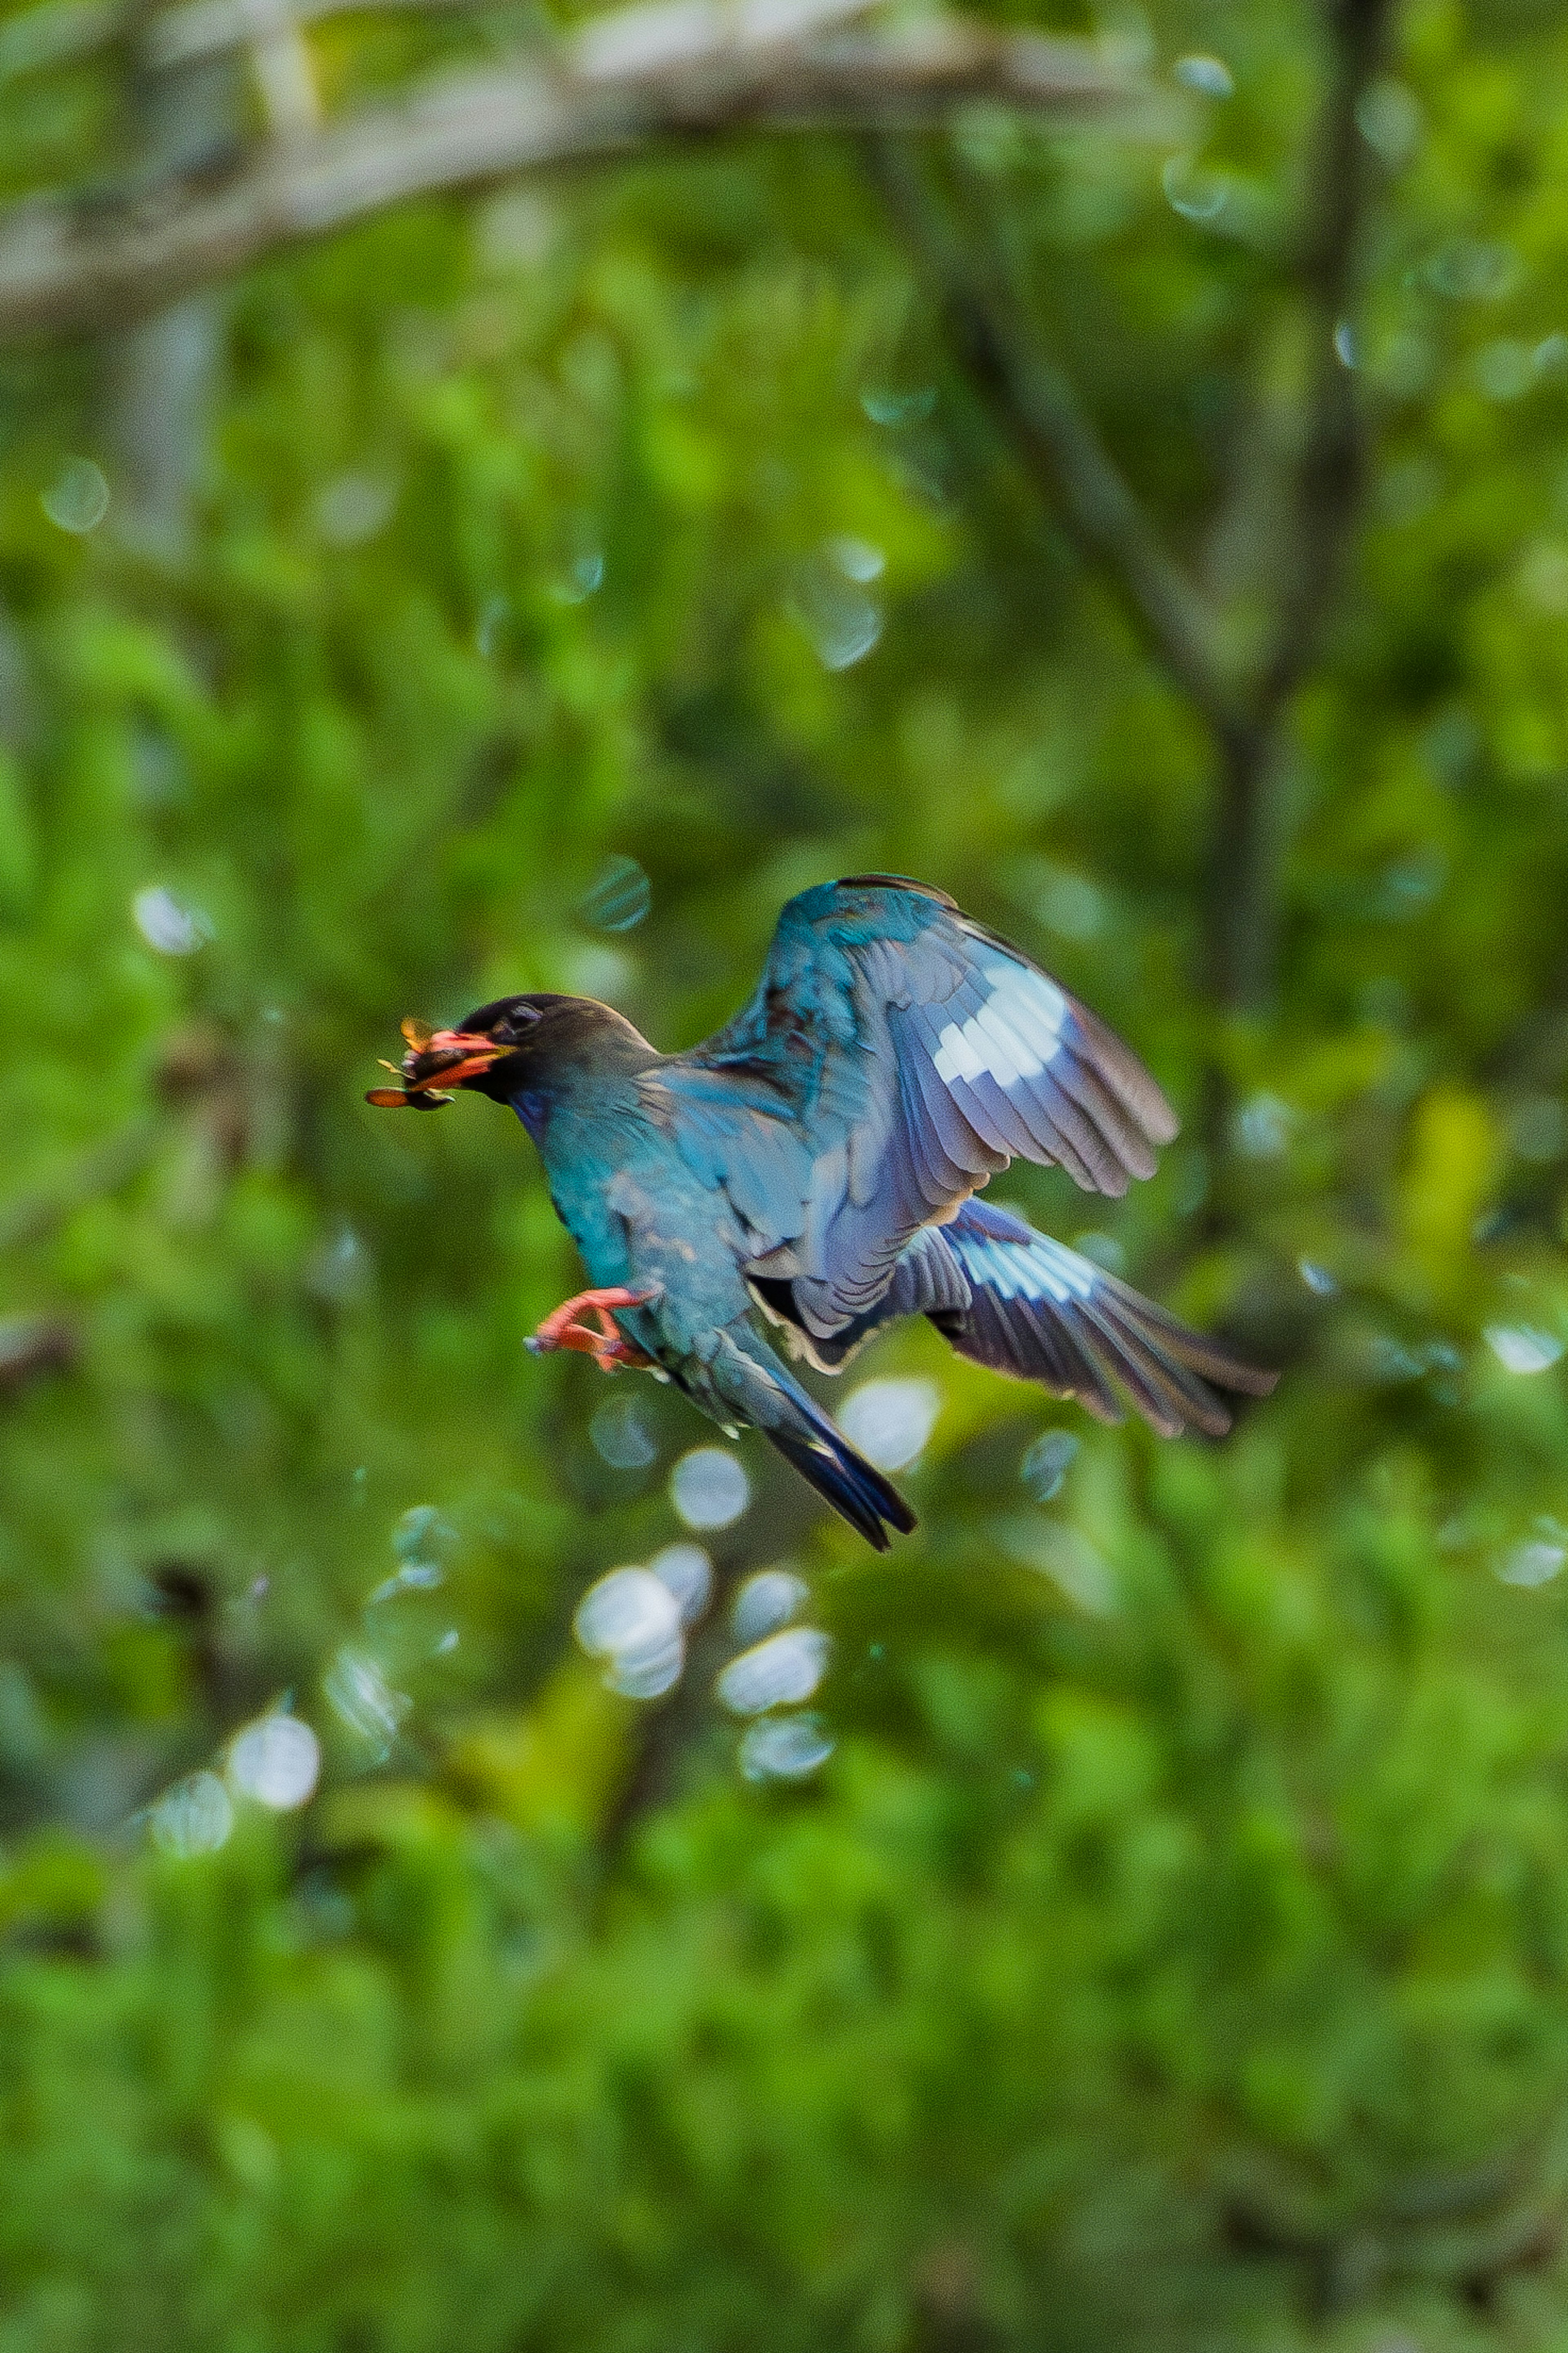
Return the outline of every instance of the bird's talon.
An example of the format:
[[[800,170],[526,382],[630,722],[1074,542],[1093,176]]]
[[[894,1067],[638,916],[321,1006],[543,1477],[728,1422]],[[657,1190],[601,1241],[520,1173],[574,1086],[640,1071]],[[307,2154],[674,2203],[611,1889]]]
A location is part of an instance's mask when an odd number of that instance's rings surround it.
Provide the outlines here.
[[[576,1294],[547,1316],[525,1345],[532,1355],[550,1353],[563,1347],[593,1356],[601,1371],[611,1372],[624,1365],[636,1368],[650,1368],[654,1361],[618,1331],[610,1309],[645,1305],[659,1295],[658,1288],[633,1291],[621,1285]],[[601,1328],[596,1332],[574,1319],[584,1311],[596,1315]]]

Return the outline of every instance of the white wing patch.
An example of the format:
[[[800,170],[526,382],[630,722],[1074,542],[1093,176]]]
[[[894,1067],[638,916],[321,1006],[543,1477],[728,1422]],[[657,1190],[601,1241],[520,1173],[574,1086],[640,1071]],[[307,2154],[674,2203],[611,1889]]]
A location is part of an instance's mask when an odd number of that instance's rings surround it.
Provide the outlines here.
[[[1059,1307],[1069,1300],[1086,1301],[1095,1291],[1098,1271],[1091,1261],[1040,1235],[1027,1248],[991,1239],[980,1241],[967,1235],[953,1237],[947,1238],[972,1279],[1002,1298],[1049,1299]]]
[[[984,975],[994,991],[979,1010],[963,1024],[948,1023],[940,1034],[932,1065],[944,1085],[987,1073],[1005,1088],[1015,1088],[1039,1075],[1060,1050],[1062,1027],[1068,1013],[1068,998],[1043,975],[1017,965],[999,962],[984,967]]]

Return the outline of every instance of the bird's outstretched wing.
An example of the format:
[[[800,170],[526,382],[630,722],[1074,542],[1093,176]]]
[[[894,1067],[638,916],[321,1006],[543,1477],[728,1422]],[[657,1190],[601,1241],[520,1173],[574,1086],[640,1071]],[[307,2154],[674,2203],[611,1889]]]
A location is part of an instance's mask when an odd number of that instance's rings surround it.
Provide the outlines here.
[[[1218,1390],[1267,1396],[1278,1379],[1194,1329],[1099,1265],[1037,1230],[1016,1211],[971,1199],[945,1227],[926,1229],[910,1240],[879,1305],[829,1340],[806,1341],[797,1331],[789,1336],[824,1369],[837,1371],[863,1340],[898,1316],[923,1312],[960,1355],[1013,1377],[1037,1382],[1056,1396],[1074,1398],[1103,1422],[1121,1420],[1121,1392],[1158,1433],[1172,1437],[1191,1427],[1217,1437],[1229,1430],[1232,1417]]]
[[[944,893],[890,876],[855,877],[801,894],[784,909],[756,994],[728,1026],[690,1053],[668,1059],[649,1079],[650,1110],[668,1120],[689,1166],[725,1193],[754,1244],[747,1271],[756,1283],[786,1282],[809,1333],[830,1337],[880,1301],[908,1241],[923,1227],[940,1223],[1014,1155],[1063,1166],[1084,1189],[1117,1196],[1155,1166],[1155,1148],[1176,1134],[1176,1119],[1154,1081],[1114,1033],[1016,948],[968,918]]]

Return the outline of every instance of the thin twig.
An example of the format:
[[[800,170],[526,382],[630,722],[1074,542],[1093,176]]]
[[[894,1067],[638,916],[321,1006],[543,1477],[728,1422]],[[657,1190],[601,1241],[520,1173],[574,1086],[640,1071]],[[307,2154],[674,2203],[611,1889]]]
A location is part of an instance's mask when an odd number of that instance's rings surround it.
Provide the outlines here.
[[[1154,526],[1109,454],[1063,372],[1044,358],[997,272],[960,248],[906,142],[884,136],[866,142],[870,170],[906,241],[939,293],[956,354],[990,412],[1081,552],[1107,577],[1139,631],[1217,735],[1227,735],[1239,720],[1220,659],[1216,619],[1201,592],[1165,549]]]
[[[0,341],[93,329],[155,309],[278,250],[329,233],[408,196],[482,186],[531,168],[641,151],[680,137],[752,128],[792,131],[925,121],[978,98],[1067,121],[1139,96],[1087,44],[1002,34],[959,17],[876,34],[823,33],[822,25],[856,11],[865,0],[681,0],[591,21],[552,64],[529,60],[427,83],[395,104],[354,115],[310,138],[246,149],[128,191],[29,200],[0,215]]]

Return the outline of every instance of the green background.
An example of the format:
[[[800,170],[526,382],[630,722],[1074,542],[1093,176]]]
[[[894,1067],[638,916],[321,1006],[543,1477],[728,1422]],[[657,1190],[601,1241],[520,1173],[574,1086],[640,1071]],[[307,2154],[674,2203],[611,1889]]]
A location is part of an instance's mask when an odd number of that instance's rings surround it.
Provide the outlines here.
[[[1214,985],[1215,748],[974,390],[855,140],[754,138],[393,213],[197,304],[195,421],[143,407],[116,335],[6,354],[0,374],[0,2353],[737,2353],[1312,2346],[1385,2353],[1568,2347],[1568,1271],[1562,1219],[1568,1165],[1568,33],[1530,0],[1411,0],[1362,111],[1370,182],[1348,353],[1370,461],[1344,574],[1282,739],[1273,791],[1279,903],[1259,986]],[[922,1324],[854,1368],[937,1381],[942,1411],[908,1487],[922,1527],[879,1560],[748,1440],[752,1508],[711,1544],[723,1583],[787,1560],[836,1648],[816,1706],[835,1753],[798,1785],[748,1782],[711,1679],[731,1648],[716,1611],[673,1698],[652,1708],[608,1694],[570,1633],[585,1587],[679,1536],[667,1475],[710,1431],[673,1395],[520,1345],[577,1277],[522,1135],[485,1103],[395,1122],[362,1104],[405,1012],[442,1020],[503,989],[605,993],[666,1048],[693,1043],[742,1000],[791,891],[868,868],[935,881],[1083,993],[1147,1058],[1184,1113],[1184,1136],[1121,1206],[1020,1170],[995,1189],[1285,1374],[1226,1443],[1159,1442],[960,1366]],[[1287,222],[1324,61],[1315,17],[1280,0],[1163,0],[1099,26],[1168,98],[1168,123],[1060,134],[979,111],[919,144],[957,237],[999,245],[1028,315],[1166,537],[1233,616],[1309,558],[1263,502],[1238,547],[1227,491],[1302,391]],[[0,85],[7,185],[92,178],[132,139],[112,58]],[[314,37],[333,105],[518,32],[500,6],[455,21],[353,20]],[[321,1736],[321,1792],[283,1816],[242,1801],[216,1847],[199,1815],[235,1730],[285,1701]],[[135,432],[184,436],[190,504],[136,503]],[[445,1581],[372,1600],[423,1505]],[[1059,1427],[1081,1441],[1059,1493],[1040,1504],[1019,1475],[1031,1441]],[[632,1399],[655,1460],[616,1470],[593,1439]],[[132,902],[163,889],[193,925],[177,955],[148,942]],[[606,927],[608,860],[647,874],[647,921]],[[1184,97],[1173,62],[1223,58],[1234,96]]]

